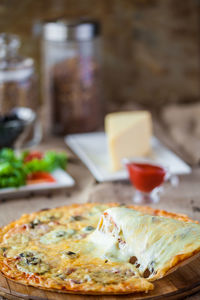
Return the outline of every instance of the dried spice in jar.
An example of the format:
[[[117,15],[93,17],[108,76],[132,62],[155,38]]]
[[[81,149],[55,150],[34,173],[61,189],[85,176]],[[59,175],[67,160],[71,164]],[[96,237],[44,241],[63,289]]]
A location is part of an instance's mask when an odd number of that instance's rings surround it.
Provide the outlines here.
[[[46,103],[46,114],[48,121],[48,126],[47,130],[54,133],[62,134],[91,131],[97,129],[102,123],[102,108],[101,85],[100,59],[99,48],[98,27],[96,23],[92,22],[61,22],[47,23],[44,27],[44,44],[43,42],[44,55],[43,59],[44,63],[44,100]]]

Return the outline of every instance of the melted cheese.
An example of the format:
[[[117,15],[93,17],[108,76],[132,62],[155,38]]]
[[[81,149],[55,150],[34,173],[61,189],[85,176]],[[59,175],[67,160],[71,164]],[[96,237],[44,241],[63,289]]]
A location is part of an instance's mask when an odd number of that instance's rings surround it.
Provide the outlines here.
[[[27,245],[29,241],[29,236],[28,238],[27,234],[18,233],[14,235],[7,239],[5,239],[5,244],[9,246],[10,244],[14,249],[18,249],[16,248],[23,245],[25,246]]]
[[[131,257],[136,257],[138,268],[141,275],[148,269],[151,273],[150,278],[166,267],[170,268],[174,257],[178,255],[187,254],[200,249],[200,224],[189,223],[163,217],[147,215],[127,208],[114,207],[107,210],[102,217],[96,230],[89,238],[96,246],[96,250],[92,253],[95,255],[110,259],[114,261],[128,262]]]
[[[72,236],[75,232],[75,230],[71,229],[67,229],[63,227],[53,230],[42,236],[41,235],[40,242],[40,243],[48,245],[50,244],[54,244],[60,242],[60,241],[68,238]]]

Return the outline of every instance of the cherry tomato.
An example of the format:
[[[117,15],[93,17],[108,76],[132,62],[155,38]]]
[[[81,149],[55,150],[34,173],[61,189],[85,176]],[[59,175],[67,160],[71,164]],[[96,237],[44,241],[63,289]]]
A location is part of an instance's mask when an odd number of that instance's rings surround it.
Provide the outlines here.
[[[41,152],[37,151],[33,151],[31,152],[25,157],[24,162],[28,162],[34,159],[39,159],[39,160],[43,158],[43,154]]]
[[[50,173],[44,172],[35,172],[28,176],[27,180],[27,184],[32,184],[48,182],[50,183],[51,182],[56,182],[56,181]]]

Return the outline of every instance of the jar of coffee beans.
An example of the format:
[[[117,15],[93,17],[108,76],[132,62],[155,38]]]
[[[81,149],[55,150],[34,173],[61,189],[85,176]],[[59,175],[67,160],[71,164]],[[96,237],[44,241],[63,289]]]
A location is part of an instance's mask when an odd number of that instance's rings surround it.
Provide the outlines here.
[[[85,132],[96,130],[102,123],[102,106],[101,83],[101,69],[100,63],[101,59],[100,50],[99,24],[97,22],[84,20],[72,20],[74,21],[58,20],[60,21],[44,23],[43,34],[43,60],[43,98],[45,106],[46,132],[57,134],[63,134]]]

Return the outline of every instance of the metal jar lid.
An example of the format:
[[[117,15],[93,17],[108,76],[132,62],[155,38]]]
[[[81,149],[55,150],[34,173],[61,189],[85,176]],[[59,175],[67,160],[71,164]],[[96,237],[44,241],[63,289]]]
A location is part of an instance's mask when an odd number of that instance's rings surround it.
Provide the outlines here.
[[[74,21],[59,20],[55,21],[51,21],[44,24],[43,29],[43,36],[45,40],[58,42],[74,40],[81,41],[85,41],[90,40],[99,35],[100,31],[100,27],[98,22],[94,21],[86,21],[88,20],[80,21]]]

